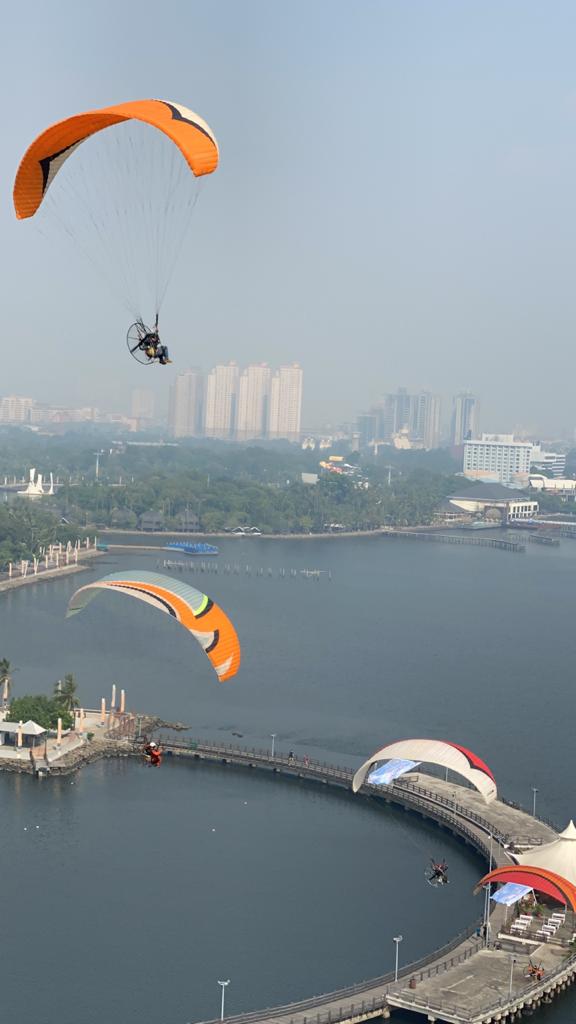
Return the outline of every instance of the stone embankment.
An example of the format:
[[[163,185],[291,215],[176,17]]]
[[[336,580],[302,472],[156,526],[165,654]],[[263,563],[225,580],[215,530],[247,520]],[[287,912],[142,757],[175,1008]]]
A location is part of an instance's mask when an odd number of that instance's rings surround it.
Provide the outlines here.
[[[0,761],[0,771],[7,772],[40,775],[67,775],[75,772],[86,765],[105,758],[112,758],[137,756],[133,740],[129,739],[104,738],[96,740],[86,740],[84,744],[67,753],[63,753],[57,760],[52,757],[47,761],[42,752],[42,747],[38,748],[33,757],[26,759],[11,758],[3,755]]]
[[[0,759],[0,771],[41,775],[68,775],[91,763],[102,759],[124,757],[141,757],[140,745],[136,740],[136,736],[150,735],[155,729],[168,729],[172,732],[186,731],[189,727],[179,722],[167,722],[157,717],[127,715],[117,716],[114,726],[106,732],[96,732],[87,736],[71,749],[58,753],[53,746],[46,753],[43,745],[28,752],[28,756],[11,757],[3,747]]]

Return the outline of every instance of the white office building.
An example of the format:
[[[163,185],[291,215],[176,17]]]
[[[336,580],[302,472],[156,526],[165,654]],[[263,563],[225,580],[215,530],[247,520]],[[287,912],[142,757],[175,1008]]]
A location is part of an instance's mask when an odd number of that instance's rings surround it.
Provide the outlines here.
[[[8,396],[0,398],[0,421],[7,423],[29,423],[31,420],[31,416],[36,404],[35,400],[31,398],[22,396]]]
[[[565,476],[566,462],[566,454],[562,453],[543,450],[540,444],[532,446],[531,463],[533,469],[541,471],[550,471],[555,478],[562,478]]]
[[[482,434],[481,439],[468,440],[464,444],[463,474],[469,479],[490,483],[498,483],[515,487],[525,487],[528,483],[533,445],[529,442],[515,442],[512,435]]]

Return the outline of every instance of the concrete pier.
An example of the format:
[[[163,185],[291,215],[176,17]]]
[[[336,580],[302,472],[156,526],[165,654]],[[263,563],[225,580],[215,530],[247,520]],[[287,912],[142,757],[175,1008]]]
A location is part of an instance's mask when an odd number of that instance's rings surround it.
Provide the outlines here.
[[[490,1024],[533,1012],[540,1004],[549,1002],[573,983],[576,976],[576,955],[572,949],[555,941],[523,946],[519,940],[502,938],[502,949],[485,943],[477,921],[447,944],[415,962],[402,967],[395,982],[393,972],[339,990],[285,1005],[225,1018],[228,1024],[357,1024],[377,1017],[387,1018],[395,1007],[410,1011],[431,1021],[445,1021],[451,1024]],[[156,735],[168,759],[173,756],[247,770],[258,770],[350,791],[351,799],[368,799],[383,803],[391,802],[447,828],[497,866],[510,863],[509,846],[524,847],[550,842],[557,834],[551,825],[500,799],[487,805],[476,791],[423,773],[408,774],[387,787],[364,786],[359,797],[351,796],[352,769],[299,757],[242,747],[160,735]],[[107,730],[105,737],[50,763],[52,773],[69,772],[98,757],[141,756],[141,748],[132,737],[155,722],[131,718],[129,736],[121,729]],[[498,904],[490,914],[491,935],[496,938],[503,923],[505,909]],[[545,974],[540,983],[525,975],[529,957],[544,965]]]
[[[344,989],[288,1005],[226,1019],[234,1024],[349,1024],[388,1015],[395,1006],[424,1016],[430,1021],[447,1021],[451,1024],[487,1024],[534,1010],[545,999],[550,1000],[573,981],[576,970],[576,955],[553,942],[522,949],[512,940],[508,949],[487,946],[474,923],[463,935],[418,961],[402,968],[396,983],[392,973]],[[557,834],[551,825],[499,799],[487,805],[476,791],[423,773],[412,773],[388,787],[365,786],[362,791],[365,797],[398,804],[446,827],[474,847],[495,866],[512,862],[507,847],[531,846],[552,841]],[[166,754],[252,769],[256,768],[342,788],[351,788],[352,769],[279,754],[273,758],[269,752],[190,740],[173,741],[167,736],[161,738]],[[542,982],[535,982],[525,974],[530,955],[546,968]],[[491,911],[490,922],[492,935],[496,935],[503,922],[504,908],[498,905]]]

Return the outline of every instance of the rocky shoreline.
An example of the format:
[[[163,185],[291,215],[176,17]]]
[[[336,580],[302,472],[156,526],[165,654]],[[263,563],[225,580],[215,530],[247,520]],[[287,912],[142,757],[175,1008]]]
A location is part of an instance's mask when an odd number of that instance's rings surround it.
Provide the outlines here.
[[[73,774],[83,767],[102,759],[109,758],[140,756],[132,739],[103,739],[98,741],[87,741],[86,744],[47,763],[43,756],[37,756],[33,759],[23,760],[15,758],[1,757],[0,762],[0,772],[7,772],[40,776],[61,776]]]
[[[94,735],[78,746],[57,756],[52,756],[47,760],[44,753],[29,751],[28,757],[11,757],[0,754],[0,772],[8,772],[41,776],[61,776],[73,774],[86,765],[108,758],[133,757],[142,758],[141,746],[135,737],[136,727],[139,736],[150,736],[156,729],[168,729],[175,732],[187,731],[190,727],[180,722],[166,722],[156,716],[143,716],[129,715],[132,725],[132,734],[121,736],[102,736]]]

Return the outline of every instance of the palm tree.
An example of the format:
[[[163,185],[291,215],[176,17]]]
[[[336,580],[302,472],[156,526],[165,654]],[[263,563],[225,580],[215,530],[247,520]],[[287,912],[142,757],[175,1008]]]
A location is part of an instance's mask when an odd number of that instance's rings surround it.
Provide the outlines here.
[[[64,676],[64,680],[60,680],[55,684],[54,689],[55,696],[60,700],[68,713],[72,714],[75,708],[79,707],[79,702],[77,698],[77,684],[74,676],[71,672]]]
[[[12,692],[12,669],[10,661],[3,657],[0,661],[0,686],[2,690],[2,701],[5,706],[8,703]]]

